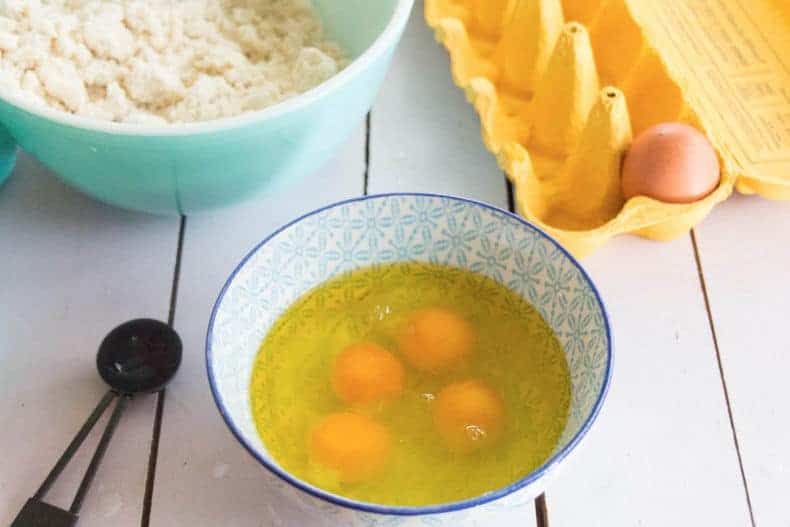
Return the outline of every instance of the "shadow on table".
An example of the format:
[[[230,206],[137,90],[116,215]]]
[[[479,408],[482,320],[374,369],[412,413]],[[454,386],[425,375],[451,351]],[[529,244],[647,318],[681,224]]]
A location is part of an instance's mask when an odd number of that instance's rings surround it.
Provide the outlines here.
[[[169,219],[126,210],[96,201],[65,184],[52,172],[31,156],[20,151],[15,169],[7,181],[0,189],[0,216],[17,223],[26,222],[34,222],[43,224],[77,224],[84,227],[128,224],[143,228],[148,225],[160,223]]]

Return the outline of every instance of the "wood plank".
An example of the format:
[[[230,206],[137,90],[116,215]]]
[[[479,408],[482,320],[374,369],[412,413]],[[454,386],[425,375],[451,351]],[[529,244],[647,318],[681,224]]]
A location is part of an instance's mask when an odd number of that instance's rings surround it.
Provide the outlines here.
[[[464,93],[452,83],[448,56],[442,47],[437,43],[423,19],[423,2],[415,2],[412,17],[372,115],[369,193],[408,191],[453,194],[485,201],[507,208],[506,183],[493,156],[485,150],[480,133],[480,125],[472,107],[465,101]]]
[[[467,104],[462,91],[452,84],[447,54],[434,40],[422,17],[422,5],[418,3],[398,54],[394,60],[392,69],[372,114],[370,140],[369,188],[372,193],[417,191],[458,195],[488,202],[505,209],[509,206],[505,179],[494,158],[484,148],[480,134],[479,122],[471,106]],[[480,525],[524,527],[536,524],[534,504],[528,502],[516,513],[502,511],[480,514],[474,518]]]
[[[190,355],[184,362],[184,374],[174,384],[168,394],[153,507],[152,524],[181,525],[227,523],[235,525],[324,525],[319,518],[303,518],[291,503],[276,503],[268,499],[272,478],[240,448],[219,418],[204,379],[203,341],[209,310],[224,280],[241,257],[271,230],[299,214],[334,200],[361,195],[363,188],[365,130],[361,130],[330,167],[295,188],[285,189],[281,195],[232,210],[188,219],[176,325],[185,336]],[[426,133],[420,131],[415,120],[432,121],[424,115],[425,108],[405,105],[400,97],[412,97],[417,83],[402,80],[403,75],[412,79],[428,64],[424,62],[409,66],[421,52],[429,52],[438,63],[433,77],[442,84],[431,95],[453,101],[450,110],[464,111],[466,137],[474,137],[477,151],[474,162],[460,161],[454,166],[468,171],[470,187],[480,189],[466,194],[504,206],[506,202],[505,186],[494,162],[482,149],[474,115],[449,80],[449,70],[442,50],[433,43],[424,27],[417,5],[416,13],[373,112],[370,150],[371,162],[368,184],[370,193],[406,190],[439,191],[464,193],[456,178],[441,176],[450,188],[441,189],[434,185],[418,186],[418,177],[422,172],[445,174],[443,159],[424,147],[448,148],[451,143],[457,151],[464,151],[464,141],[459,141],[452,129],[459,124],[457,117],[447,120],[447,125]],[[404,178],[390,171],[402,169],[395,164],[409,165],[413,160],[420,160]],[[409,110],[396,119],[383,119],[396,105]],[[409,134],[421,134],[409,141],[401,141]],[[199,438],[193,430],[201,430]]]
[[[99,204],[64,186],[35,161],[23,154],[11,179],[0,190],[0,242],[4,248],[0,262],[3,289],[0,316],[4,327],[0,334],[0,423],[0,525],[9,525],[27,498],[32,495],[106,390],[95,368],[95,354],[102,337],[117,324],[136,317],[167,318],[178,226],[177,219],[144,216]],[[83,508],[80,526],[137,525],[140,515],[153,414],[153,396],[135,400],[123,417]],[[47,497],[53,504],[69,507],[99,434],[95,433]]]
[[[330,164],[299,183],[228,210],[191,217],[187,219],[175,323],[184,340],[185,352],[181,373],[168,390],[164,413],[152,507],[151,525],[183,526],[208,525],[258,526],[305,525],[291,505],[272,500],[271,486],[275,478],[248,454],[231,434],[217,411],[206,380],[205,353],[205,337],[210,311],[223,284],[239,261],[259,242],[277,228],[300,215],[333,201],[362,194],[365,168],[365,128],[361,127]]]
[[[650,526],[687,525],[749,526],[748,510],[727,415],[726,405],[690,239],[686,237],[672,242],[656,243],[634,237],[619,237],[583,262],[599,288],[611,316],[615,354],[613,383],[600,417],[580,450],[547,493],[552,526],[595,526],[630,525]]]
[[[768,201],[757,197],[736,196],[715,210],[709,219],[697,229],[697,241],[724,373],[756,525],[766,527],[790,525],[787,496],[790,485],[790,413],[787,403],[790,393],[787,381],[790,364],[786,331],[790,312],[790,274],[787,269],[790,259],[790,207],[788,203]]]

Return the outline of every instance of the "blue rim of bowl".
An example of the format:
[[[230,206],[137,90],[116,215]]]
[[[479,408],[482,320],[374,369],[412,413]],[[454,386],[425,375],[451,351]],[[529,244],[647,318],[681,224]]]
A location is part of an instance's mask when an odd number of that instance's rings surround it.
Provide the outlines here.
[[[221,290],[211,312],[206,339],[206,368],[211,392],[221,416],[235,437],[252,456],[273,474],[294,487],[326,502],[343,507],[360,511],[385,515],[410,516],[446,513],[474,507],[500,499],[532,484],[554,469],[572,452],[594,423],[605,399],[611,382],[613,362],[613,348],[609,317],[599,291],[582,265],[556,240],[541,229],[524,219],[510,212],[495,206],[468,198],[432,193],[401,192],[371,195],[344,200],[330,204],[303,215],[280,227],[253,248],[234,269]],[[579,271],[591,289],[601,310],[604,321],[607,339],[607,361],[604,381],[592,410],[580,429],[562,450],[553,455],[539,467],[519,480],[503,488],[466,500],[422,507],[407,507],[389,506],[352,500],[323,490],[298,479],[271,462],[263,458],[244,437],[231,418],[217,389],[212,363],[212,336],[217,313],[228,290],[238,273],[259,250],[280,233],[314,215],[346,204],[390,197],[423,197],[445,199],[475,205],[498,213],[515,220],[536,232],[549,241],[568,258]]]

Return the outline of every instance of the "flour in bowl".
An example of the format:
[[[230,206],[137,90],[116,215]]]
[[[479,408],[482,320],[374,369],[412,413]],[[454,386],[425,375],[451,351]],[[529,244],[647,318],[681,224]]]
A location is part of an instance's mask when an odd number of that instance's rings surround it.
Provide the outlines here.
[[[109,121],[146,124],[184,123],[222,118],[261,109],[308,90],[336,74],[347,62],[340,46],[324,38],[322,24],[308,0],[7,0],[0,2],[0,93],[16,93],[28,100],[74,114]]]

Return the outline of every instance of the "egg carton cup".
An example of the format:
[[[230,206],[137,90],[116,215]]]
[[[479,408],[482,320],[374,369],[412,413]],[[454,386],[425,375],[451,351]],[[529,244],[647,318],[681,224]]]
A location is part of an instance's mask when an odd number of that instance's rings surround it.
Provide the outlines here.
[[[710,90],[730,66],[716,63],[729,57],[723,53],[704,63],[705,53],[686,53],[690,46],[706,47],[705,34],[715,43],[716,28],[706,27],[700,5],[689,0],[658,2],[647,0],[425,0],[425,18],[449,53],[453,78],[479,114],[483,140],[514,185],[519,213],[557,238],[576,256],[586,256],[616,234],[631,233],[657,240],[669,240],[685,234],[736,188],[743,193],[756,193],[769,198],[790,200],[790,102],[785,107],[778,99],[751,116],[740,99],[744,91]],[[688,204],[669,204],[639,195],[626,201],[621,194],[620,163],[634,136],[651,125],[674,121],[686,123],[704,132],[715,148],[722,168],[719,186],[705,198]],[[754,0],[748,7],[775,26],[752,36],[746,29],[735,44],[763,59],[776,58],[776,48],[790,43],[790,8],[777,0]],[[754,118],[753,131],[764,132],[784,123],[786,136],[765,140],[779,157],[779,162],[755,162],[755,149],[741,148],[745,132],[737,124]],[[751,91],[787,89],[786,98],[790,101],[790,72],[776,60],[766,66],[769,73],[763,86],[760,74],[744,67],[744,77],[752,79]],[[722,12],[708,10],[707,17],[727,29],[738,26],[738,17],[744,15],[738,0],[709,0],[708,5],[718,4]],[[720,113],[730,111],[728,104],[741,104],[741,109],[730,119]]]

